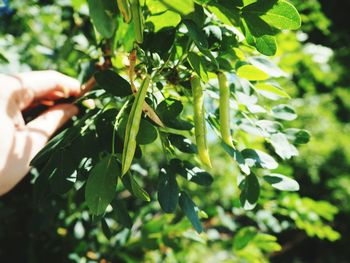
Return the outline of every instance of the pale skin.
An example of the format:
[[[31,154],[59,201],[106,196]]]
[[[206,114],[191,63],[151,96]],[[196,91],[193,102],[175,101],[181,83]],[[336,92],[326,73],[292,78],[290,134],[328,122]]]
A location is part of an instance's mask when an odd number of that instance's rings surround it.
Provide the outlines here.
[[[54,101],[58,99],[66,98],[72,96],[79,96],[81,91],[79,81],[55,71],[36,71],[32,72],[22,73],[10,76],[0,74],[0,195],[5,194],[13,188],[23,179],[30,169],[30,161],[45,145],[49,139],[59,128],[76,114],[78,113],[78,108],[71,104],[60,104],[51,107],[35,119],[26,124],[25,123],[21,113],[28,108],[42,100]]]

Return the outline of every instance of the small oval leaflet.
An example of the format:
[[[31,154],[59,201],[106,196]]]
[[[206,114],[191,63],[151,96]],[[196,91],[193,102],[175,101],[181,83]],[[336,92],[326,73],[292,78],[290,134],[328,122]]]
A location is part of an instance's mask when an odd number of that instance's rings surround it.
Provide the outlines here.
[[[248,65],[244,65],[238,68],[237,73],[238,76],[245,79],[252,81],[265,80],[269,78],[269,75],[263,71],[256,67],[252,65],[246,64]]]
[[[240,200],[242,207],[247,210],[250,210],[254,209],[259,198],[260,194],[260,185],[257,177],[255,174],[251,173],[251,174],[245,177],[239,185],[240,190],[241,188]]]
[[[278,163],[274,160],[274,158],[267,154],[259,150],[249,149],[244,149],[241,153],[249,166],[256,166],[260,168],[264,168],[273,170],[277,168],[278,167]]]
[[[300,188],[298,182],[294,180],[293,179],[283,175],[274,173],[275,174],[270,174],[263,177],[265,181],[275,188],[282,191],[299,191]]]
[[[272,108],[271,112],[273,117],[284,120],[289,121],[295,120],[297,118],[297,114],[296,114],[294,109],[290,106],[288,105],[282,104]]]

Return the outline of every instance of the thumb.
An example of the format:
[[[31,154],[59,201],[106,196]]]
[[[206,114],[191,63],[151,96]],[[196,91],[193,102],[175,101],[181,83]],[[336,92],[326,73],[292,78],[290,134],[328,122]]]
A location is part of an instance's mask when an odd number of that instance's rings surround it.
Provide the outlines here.
[[[71,118],[78,113],[78,109],[76,106],[69,104],[62,104],[52,107],[43,113],[38,117],[27,124],[28,133],[33,143],[32,154],[33,158],[45,145],[51,136]]]

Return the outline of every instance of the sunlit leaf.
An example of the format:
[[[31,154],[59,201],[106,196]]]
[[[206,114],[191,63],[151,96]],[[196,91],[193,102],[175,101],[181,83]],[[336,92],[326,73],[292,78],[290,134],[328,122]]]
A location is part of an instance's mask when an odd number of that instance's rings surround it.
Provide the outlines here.
[[[284,191],[298,191],[300,187],[299,186],[298,182],[294,180],[293,179],[280,174],[277,174],[273,173],[275,174],[270,174],[263,177],[266,182],[267,182],[273,187],[279,190]]]
[[[242,78],[253,81],[261,80],[265,80],[269,78],[269,75],[263,71],[256,67],[252,65],[244,65],[240,67],[239,67],[237,71],[237,75]]]

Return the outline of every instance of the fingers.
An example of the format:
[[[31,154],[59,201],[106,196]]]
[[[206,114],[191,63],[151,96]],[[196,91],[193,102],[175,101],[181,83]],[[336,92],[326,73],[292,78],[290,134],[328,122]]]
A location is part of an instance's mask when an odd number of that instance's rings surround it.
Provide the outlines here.
[[[81,85],[79,81],[56,71],[47,70],[49,71],[38,71],[21,73],[14,76],[20,84],[20,88],[17,92],[16,97],[19,102],[20,108],[23,109],[28,106],[34,99],[38,100],[43,99],[55,100],[59,98],[66,98],[70,96],[78,96],[80,93],[80,87]]]
[[[62,104],[53,107],[48,110],[32,121],[27,124],[28,133],[30,137],[33,142],[33,146],[32,157],[36,155],[46,143],[51,136],[66,122],[79,112],[76,106],[68,104]]]

